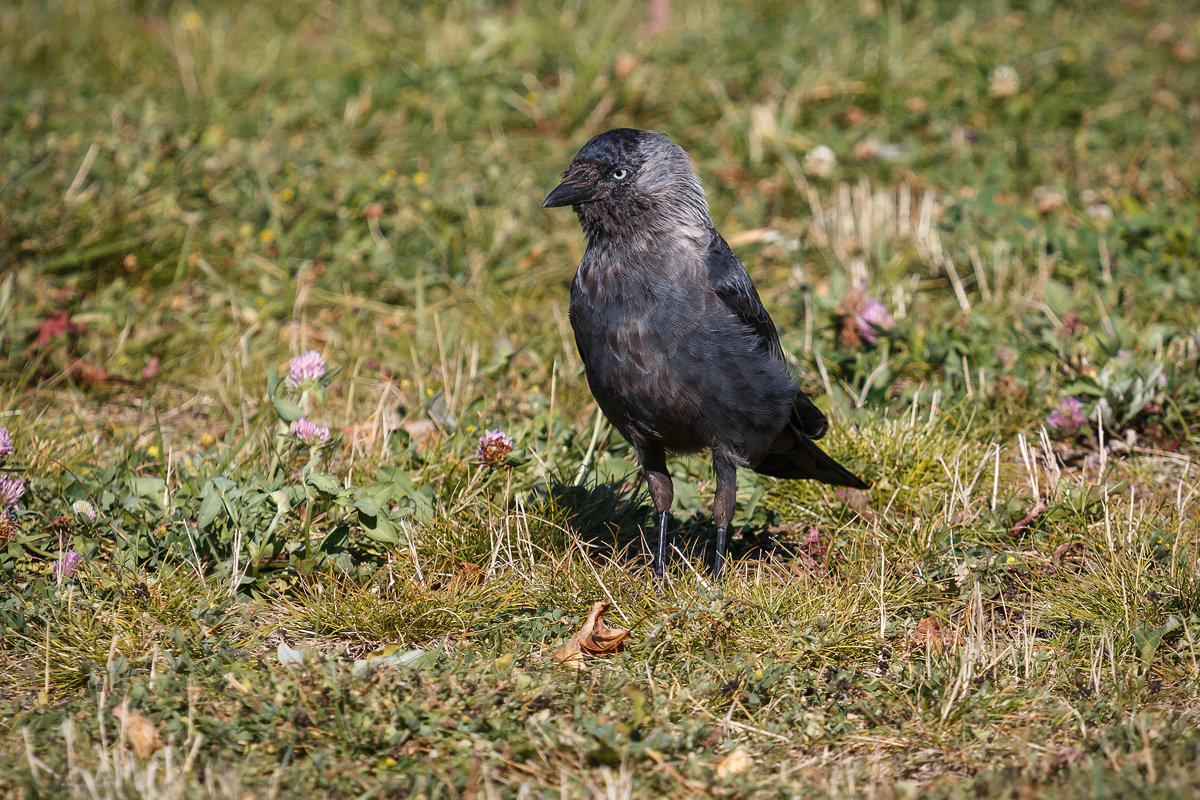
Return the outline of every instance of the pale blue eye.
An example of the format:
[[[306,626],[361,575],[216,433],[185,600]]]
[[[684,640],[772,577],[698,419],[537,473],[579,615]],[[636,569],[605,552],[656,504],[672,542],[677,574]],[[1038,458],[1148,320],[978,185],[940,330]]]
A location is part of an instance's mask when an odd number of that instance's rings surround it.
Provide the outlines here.
[[[626,179],[629,175],[629,171],[624,168],[618,168],[611,173],[613,179],[618,181],[622,181]]]

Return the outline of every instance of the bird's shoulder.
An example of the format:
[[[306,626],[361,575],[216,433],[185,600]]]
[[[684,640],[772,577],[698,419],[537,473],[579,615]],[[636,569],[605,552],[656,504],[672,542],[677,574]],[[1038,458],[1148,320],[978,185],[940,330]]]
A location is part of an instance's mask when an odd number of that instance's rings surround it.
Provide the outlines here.
[[[775,358],[781,362],[785,360],[774,323],[761,302],[753,281],[743,265],[720,234],[713,230],[705,259],[709,283],[713,291],[724,303],[759,339],[763,347]]]

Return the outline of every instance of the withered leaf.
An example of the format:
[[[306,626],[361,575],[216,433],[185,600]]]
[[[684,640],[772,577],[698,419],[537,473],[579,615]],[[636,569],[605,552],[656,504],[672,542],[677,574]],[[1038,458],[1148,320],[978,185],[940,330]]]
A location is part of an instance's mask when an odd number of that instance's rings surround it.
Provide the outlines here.
[[[399,427],[409,435],[414,444],[420,447],[425,444],[427,440],[437,432],[437,426],[432,420],[425,418],[409,420],[400,423]]]
[[[129,709],[126,701],[112,711],[113,717],[120,721],[123,734],[137,757],[142,758],[148,757],[163,746],[158,737],[157,729],[153,722],[148,718],[136,711]]]
[[[912,646],[914,650],[923,650],[938,651],[956,645],[958,641],[958,633],[933,617],[926,617],[919,622],[912,636]]]
[[[90,363],[80,359],[71,365],[70,370],[71,376],[80,387],[87,388],[114,380],[110,372],[102,366]]]
[[[1023,518],[1016,523],[1010,531],[1010,536],[1017,536],[1021,534],[1035,521],[1044,513],[1049,509],[1049,503],[1047,499],[1042,499],[1029,509],[1029,510]]]
[[[835,489],[835,497],[845,502],[848,507],[870,525],[881,521],[880,515],[870,507],[871,496],[868,490],[840,489]]]
[[[753,759],[747,751],[743,748],[739,747],[730,753],[718,763],[716,770],[718,777],[723,779],[731,775],[739,774],[745,771],[753,765]]]
[[[626,629],[607,626],[602,617],[611,603],[607,599],[594,603],[580,630],[574,634],[568,642],[553,653],[552,657],[564,666],[581,670],[584,666],[583,655],[602,656],[615,654],[624,648],[626,641],[632,633]]]

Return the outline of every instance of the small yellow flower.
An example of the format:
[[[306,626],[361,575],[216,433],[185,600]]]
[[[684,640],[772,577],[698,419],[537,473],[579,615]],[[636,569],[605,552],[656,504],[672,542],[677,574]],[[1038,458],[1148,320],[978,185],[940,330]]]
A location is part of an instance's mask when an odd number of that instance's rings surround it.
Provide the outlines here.
[[[255,307],[262,308],[267,304],[267,298],[262,295],[257,295],[254,300]]]
[[[215,438],[211,434],[206,432],[202,435],[200,439],[202,446],[207,447],[212,446],[215,442]]]
[[[412,176],[412,182],[414,186],[419,187],[424,186],[428,181],[429,175],[423,171],[419,171]]]
[[[275,240],[275,232],[269,229],[264,229],[259,232],[258,236],[261,242],[265,244],[272,244]]]
[[[280,191],[280,199],[285,202],[289,202],[295,198],[295,190],[291,187],[286,187]]]
[[[147,455],[152,458],[156,458],[159,456],[160,452],[157,446],[151,444],[147,449]]]

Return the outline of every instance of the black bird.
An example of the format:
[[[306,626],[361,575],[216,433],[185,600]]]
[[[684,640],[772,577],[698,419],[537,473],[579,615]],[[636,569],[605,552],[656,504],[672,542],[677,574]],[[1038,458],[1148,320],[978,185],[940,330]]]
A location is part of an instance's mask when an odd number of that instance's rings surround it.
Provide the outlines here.
[[[542,207],[573,206],[588,242],[571,287],[570,319],[592,393],[607,418],[635,448],[659,516],[653,571],[661,578],[673,486],[666,468],[666,453],[711,449],[716,483],[713,512],[717,530],[714,576],[723,572],[727,529],[734,512],[737,468],[743,466],[776,478],[804,478],[863,490],[868,486],[813,443],[827,432],[828,421],[790,376],[774,324],[761,302],[752,279],[710,220],[704,190],[686,152],[660,133],[617,128],[592,138],[580,151]]]

